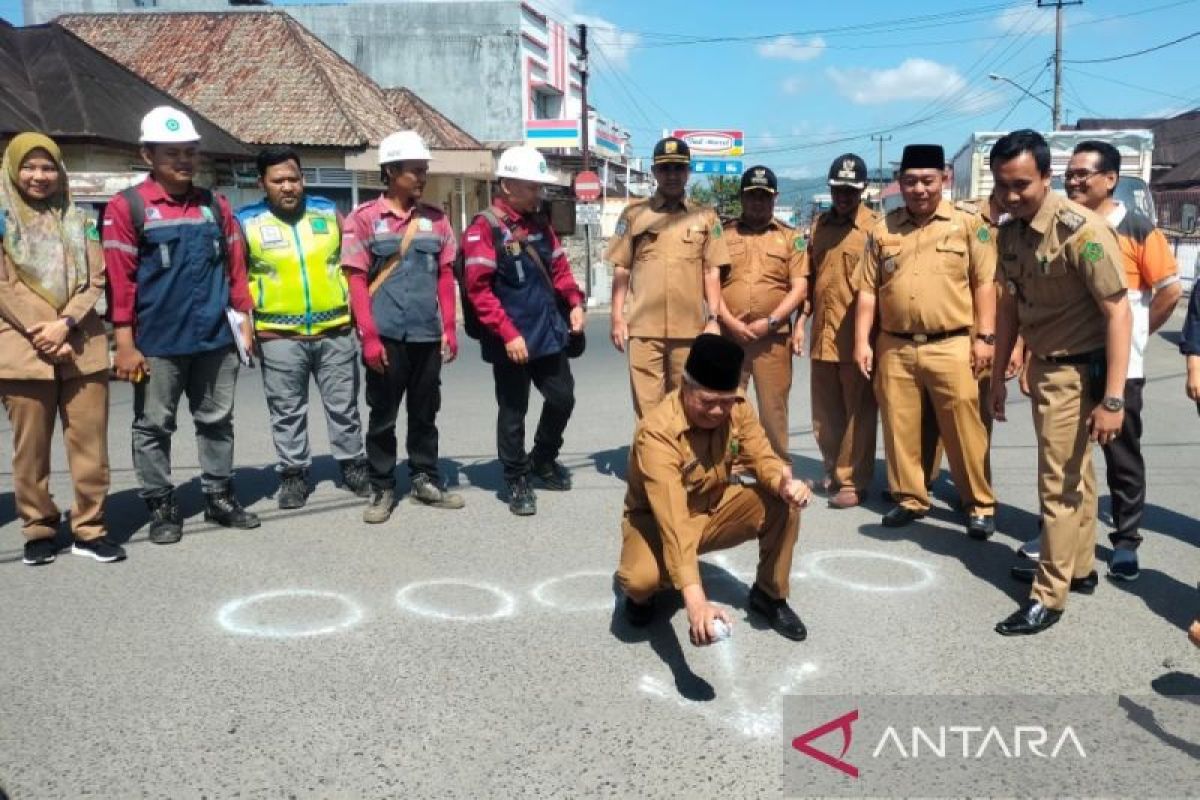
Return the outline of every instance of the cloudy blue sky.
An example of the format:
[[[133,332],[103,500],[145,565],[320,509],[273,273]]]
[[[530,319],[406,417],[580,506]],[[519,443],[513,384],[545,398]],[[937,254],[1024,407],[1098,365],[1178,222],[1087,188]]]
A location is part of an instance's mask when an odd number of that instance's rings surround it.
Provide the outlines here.
[[[836,3],[781,0],[662,2],[643,0],[529,0],[557,19],[592,25],[592,102],[601,112],[632,130],[637,151],[645,154],[665,127],[739,128],[747,133],[747,161],[768,163],[785,176],[806,177],[823,173],[832,157],[850,149],[864,155],[874,170],[879,152],[871,134],[893,136],[885,143],[884,160],[895,160],[906,141],[941,142],[952,155],[971,131],[1049,126],[1050,110],[1007,82],[990,80],[989,74],[1003,75],[1047,103],[1051,101],[1054,11],[1038,8],[1035,0],[924,0],[918,4],[863,0]],[[1200,30],[1200,0],[1088,0],[1066,9],[1064,105],[1068,122],[1082,116],[1158,116],[1200,106],[1200,36],[1144,54],[1110,61],[1104,60],[1156,47]],[[0,16],[20,23],[20,0],[0,0]]]

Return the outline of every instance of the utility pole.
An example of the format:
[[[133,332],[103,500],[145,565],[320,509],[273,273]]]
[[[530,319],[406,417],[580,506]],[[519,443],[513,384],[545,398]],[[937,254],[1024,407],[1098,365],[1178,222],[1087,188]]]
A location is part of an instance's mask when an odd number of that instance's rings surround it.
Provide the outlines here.
[[[1052,125],[1054,130],[1059,130],[1062,119],[1062,64],[1063,10],[1064,6],[1082,5],[1084,0],[1036,0],[1039,8],[1054,7],[1056,16],[1055,25],[1056,34],[1054,58],[1055,73],[1054,78],[1054,93],[1052,111]]]
[[[893,139],[891,135],[884,136],[882,135],[872,135],[870,140],[879,142],[878,172],[879,188],[881,193],[886,183],[883,176],[883,156],[884,142]]]
[[[590,117],[588,105],[588,86],[589,70],[587,37],[588,29],[586,24],[578,24],[580,84],[581,88],[580,137],[582,171],[590,170],[590,144],[589,137]],[[593,277],[591,225],[585,222],[584,227],[585,256],[584,285],[585,304],[591,301]]]

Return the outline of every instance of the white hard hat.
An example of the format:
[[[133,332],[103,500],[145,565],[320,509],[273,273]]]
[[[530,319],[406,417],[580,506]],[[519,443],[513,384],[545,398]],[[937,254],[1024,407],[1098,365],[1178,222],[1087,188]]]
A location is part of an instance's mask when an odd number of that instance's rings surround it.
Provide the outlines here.
[[[413,160],[431,160],[432,156],[418,133],[410,130],[391,133],[381,141],[379,148],[379,166],[390,163]]]
[[[160,106],[153,109],[144,116],[141,122],[141,130],[140,143],[190,143],[199,141],[200,137],[191,120],[185,113],[169,106]]]
[[[555,182],[542,155],[537,149],[526,145],[509,148],[504,151],[499,158],[495,175],[497,179],[509,178],[545,184],[551,184]]]

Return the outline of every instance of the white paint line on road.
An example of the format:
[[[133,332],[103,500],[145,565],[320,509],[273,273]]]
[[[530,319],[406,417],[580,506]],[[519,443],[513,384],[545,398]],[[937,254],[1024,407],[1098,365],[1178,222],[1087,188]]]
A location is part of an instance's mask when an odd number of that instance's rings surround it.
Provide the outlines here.
[[[543,581],[532,588],[530,594],[536,602],[556,610],[570,612],[612,611],[614,601],[611,592],[612,571],[589,570],[570,573]],[[579,602],[555,597],[557,588],[563,588],[566,584],[576,582],[583,583],[587,589],[591,589],[593,583],[599,585],[605,595],[602,599]]]
[[[515,613],[517,603],[515,598],[504,590],[492,585],[479,582],[447,579],[424,581],[412,583],[402,588],[396,593],[395,602],[401,610],[420,616],[456,622],[477,622],[495,620],[510,617]],[[464,587],[470,590],[490,594],[496,599],[495,608],[489,613],[467,612],[457,611],[427,602],[420,601],[418,597],[422,592],[443,587]]]
[[[830,550],[807,554],[801,560],[809,575],[853,590],[867,592],[909,592],[923,590],[932,586],[936,579],[934,568],[925,562],[894,555],[864,550]],[[870,560],[879,561],[902,566],[916,572],[915,580],[906,583],[890,584],[869,583],[846,578],[829,573],[825,565],[834,561],[856,561]]]
[[[267,638],[295,638],[319,636],[344,631],[358,624],[364,617],[363,609],[349,597],[335,592],[301,589],[285,589],[259,593],[227,602],[218,611],[216,616],[218,624],[228,632],[239,635]],[[282,603],[295,600],[310,601],[314,600],[327,601],[341,608],[338,615],[331,620],[302,621],[292,624],[271,624],[255,623],[250,619],[252,610],[265,604]]]

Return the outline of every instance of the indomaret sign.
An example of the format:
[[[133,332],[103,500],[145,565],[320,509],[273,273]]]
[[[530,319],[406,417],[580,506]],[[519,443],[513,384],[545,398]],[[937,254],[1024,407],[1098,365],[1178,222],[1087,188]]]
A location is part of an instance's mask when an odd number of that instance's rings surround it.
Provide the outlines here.
[[[744,131],[723,129],[681,129],[673,131],[673,136],[686,142],[694,159],[720,159],[736,157],[744,155]]]

